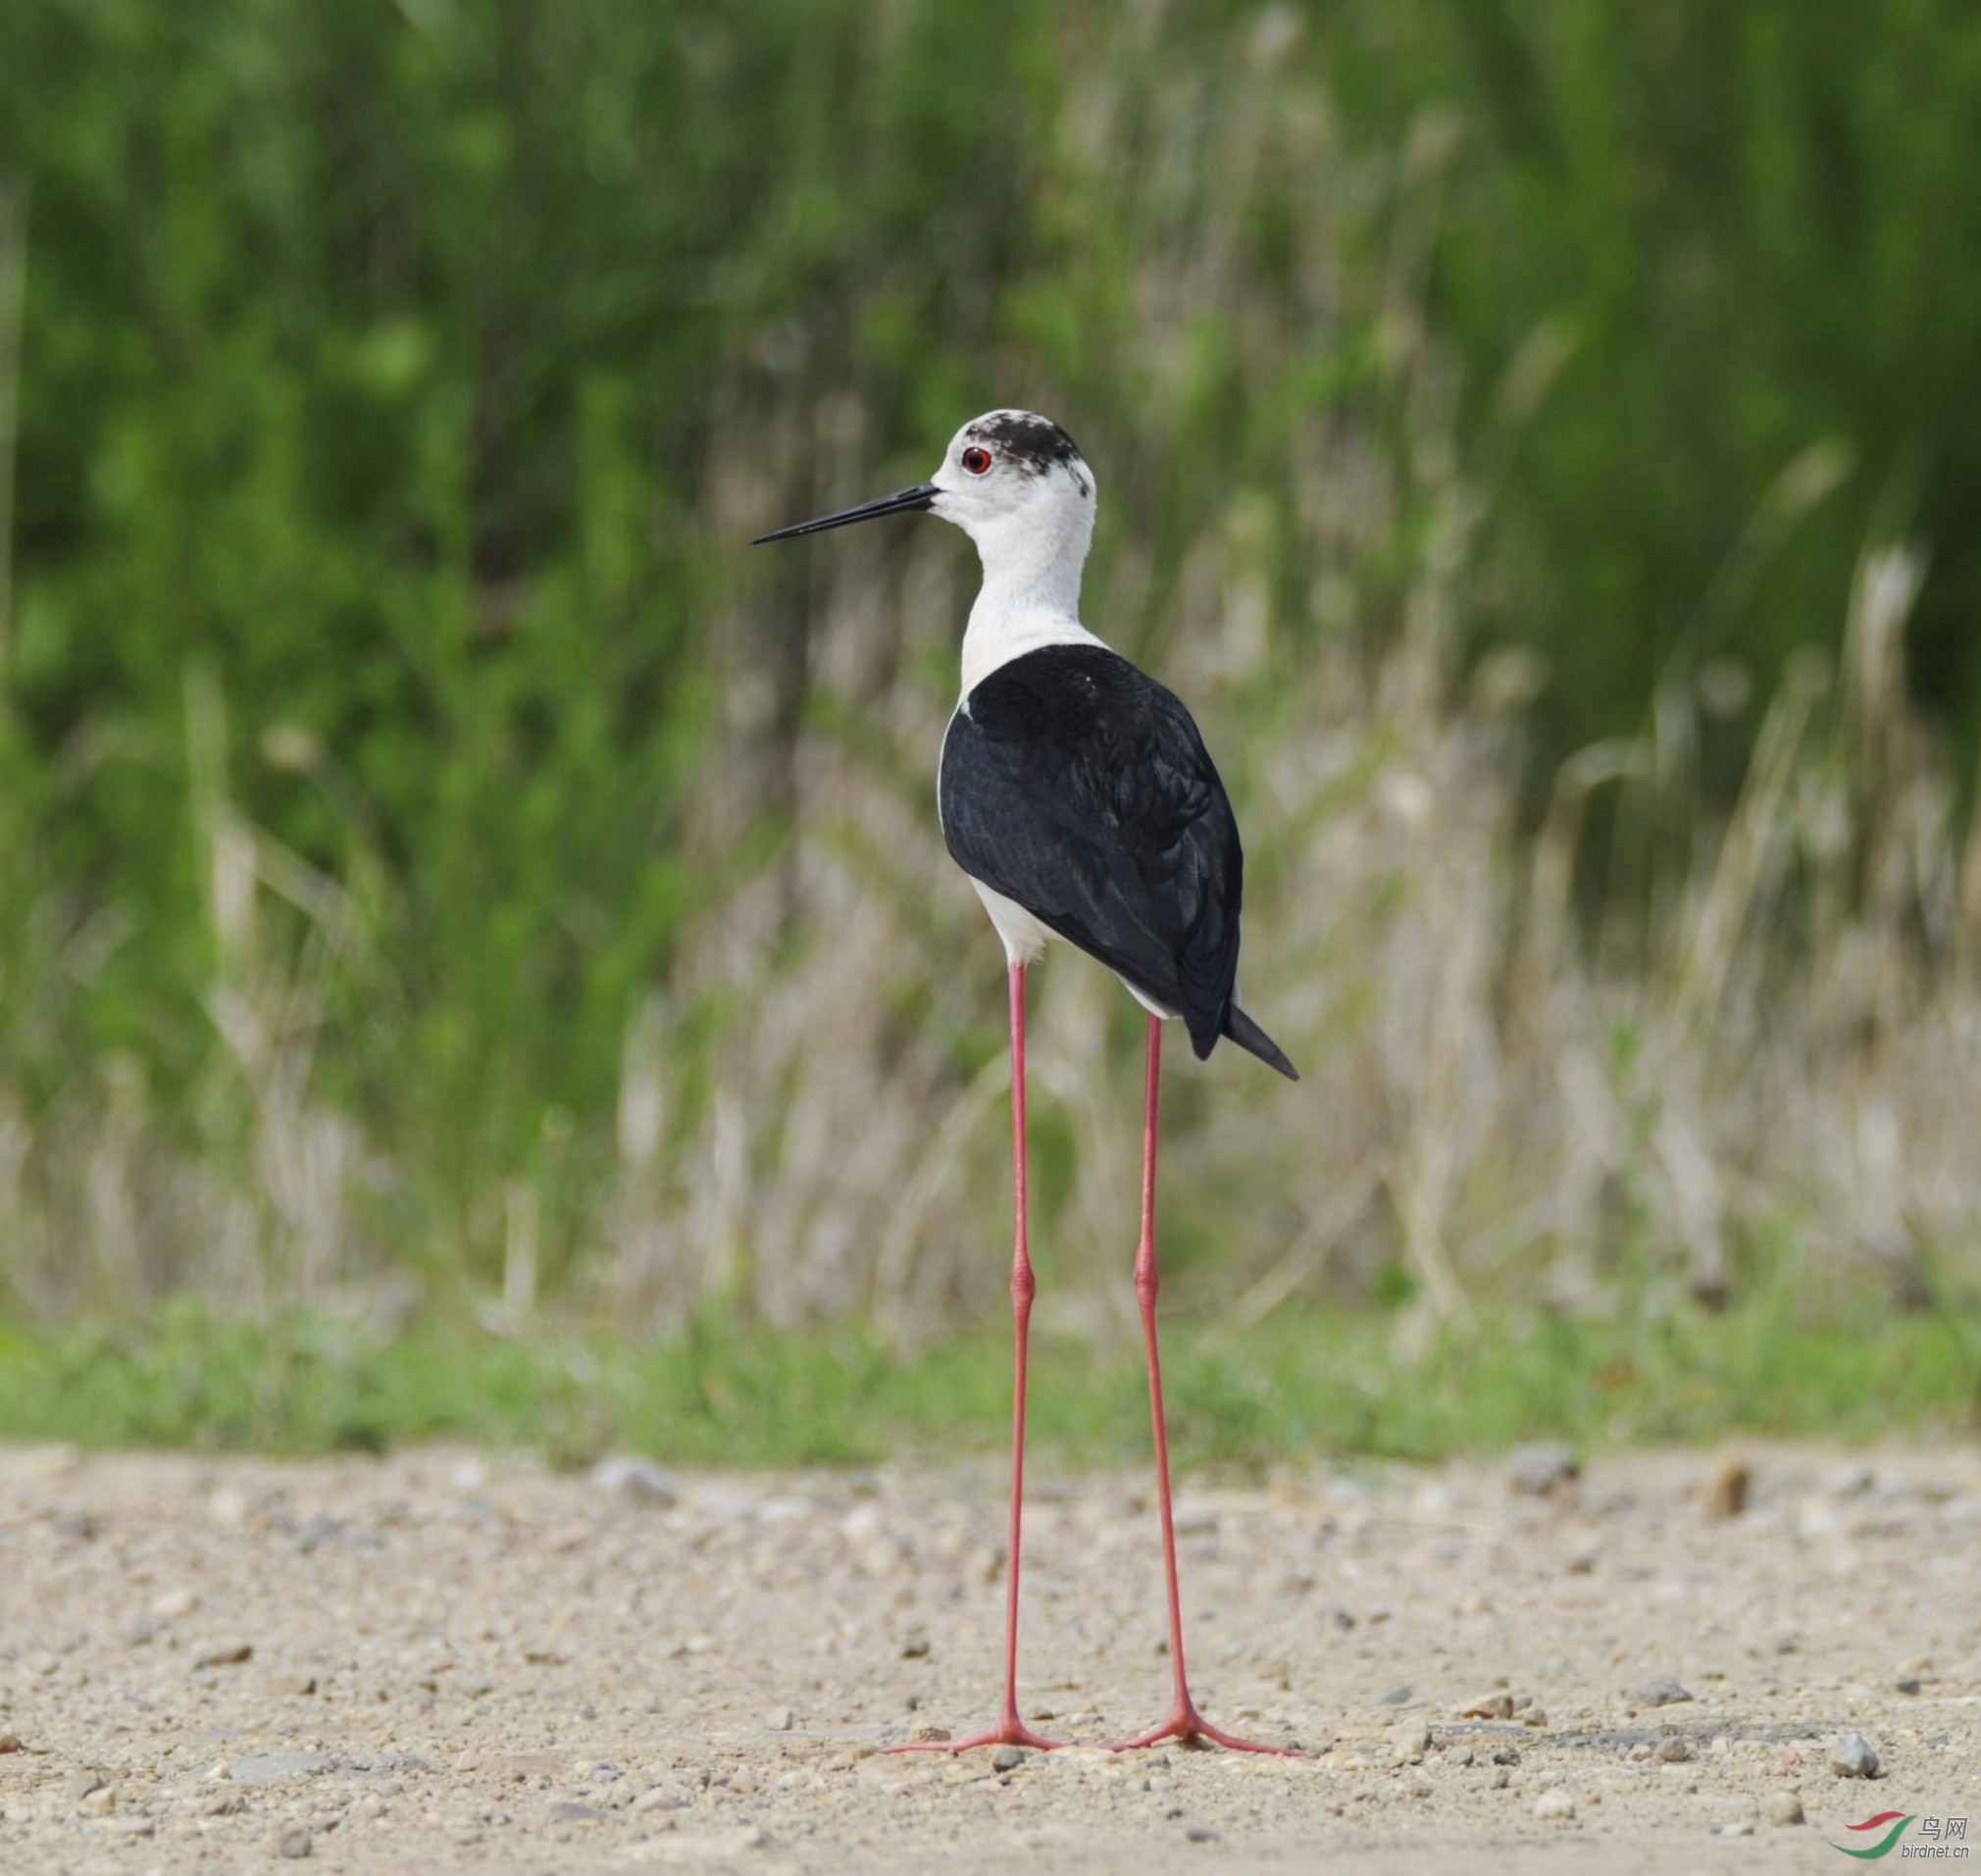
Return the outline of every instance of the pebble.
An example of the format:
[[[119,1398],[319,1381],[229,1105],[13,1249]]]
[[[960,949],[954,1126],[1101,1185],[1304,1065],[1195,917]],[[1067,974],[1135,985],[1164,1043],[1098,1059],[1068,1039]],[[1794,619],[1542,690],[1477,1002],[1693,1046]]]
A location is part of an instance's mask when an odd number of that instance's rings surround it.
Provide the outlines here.
[[[1692,1701],[1695,1697],[1674,1677],[1666,1672],[1650,1676],[1629,1690],[1630,1698],[1642,1705],[1655,1707]]]
[[[277,1852],[282,1859],[303,1859],[311,1856],[313,1849],[313,1834],[309,1826],[297,1824],[284,1829],[278,1841]]]
[[[672,1789],[664,1786],[656,1786],[648,1789],[634,1800],[630,1807],[634,1814],[645,1814],[674,1804],[676,1796]]]
[[[1690,1762],[1695,1756],[1693,1746],[1684,1738],[1670,1737],[1659,1742],[1655,1749],[1655,1755],[1658,1761],[1666,1764]]]
[[[792,1710],[787,1706],[781,1705],[770,1709],[765,1716],[765,1729],[775,1732],[787,1732],[791,1730],[794,1722]]]
[[[1573,1483],[1579,1474],[1579,1465],[1569,1447],[1550,1443],[1518,1445],[1509,1455],[1506,1466],[1507,1482],[1514,1492],[1533,1496],[1545,1496]]]
[[[1402,1722],[1390,1728],[1387,1737],[1387,1743],[1393,1754],[1405,1758],[1419,1757],[1429,1750],[1431,1741],[1430,1728],[1421,1719]]]
[[[1713,1476],[1705,1492],[1705,1507],[1709,1515],[1724,1518],[1740,1516],[1747,1508],[1752,1485],[1752,1475],[1749,1466],[1740,1459],[1728,1459],[1722,1463]]]
[[[991,1763],[993,1770],[1001,1773],[1015,1770],[1024,1763],[1027,1755],[1024,1749],[1013,1744],[999,1746],[992,1756]]]
[[[1828,1758],[1829,1768],[1836,1776],[1851,1778],[1875,1778],[1880,1768],[1879,1753],[1862,1734],[1853,1731],[1840,1734],[1830,1746]]]
[[[157,1619],[164,1622],[178,1620],[198,1609],[202,1600],[197,1593],[187,1588],[179,1587],[162,1593],[151,1602],[151,1613]]]
[[[680,1501],[680,1491],[672,1476],[653,1459],[637,1454],[617,1454],[602,1459],[591,1469],[590,1478],[592,1485],[622,1502],[669,1509]]]
[[[1770,1824],[1784,1827],[1802,1824],[1804,1820],[1804,1810],[1801,1798],[1795,1791],[1783,1788],[1770,1792],[1765,1800],[1765,1812]]]
[[[1504,1690],[1481,1695],[1460,1706],[1457,1717],[1469,1719],[1504,1720],[1512,1717],[1514,1709],[1512,1695]]]
[[[1377,1704],[1399,1706],[1408,1704],[1414,1697],[1414,1691],[1409,1684],[1397,1684],[1385,1689],[1377,1698]]]
[[[21,1739],[15,1732],[0,1733],[0,1754],[22,1752],[25,1749]]]
[[[1544,1792],[1532,1805],[1532,1814],[1538,1821],[1571,1821],[1577,1813],[1575,1800],[1563,1789],[1553,1788]]]
[[[1899,1677],[1895,1684],[1897,1692],[1914,1697],[1920,1693],[1922,1683],[1918,1675],[1906,1675]]]
[[[206,1644],[195,1651],[192,1665],[194,1670],[244,1663],[253,1657],[252,1644],[235,1640],[222,1640]]]
[[[336,1762],[330,1753],[301,1751],[274,1751],[244,1756],[217,1766],[207,1776],[214,1778],[228,1778],[239,1783],[259,1785],[279,1783],[297,1778],[320,1775],[331,1771]]]

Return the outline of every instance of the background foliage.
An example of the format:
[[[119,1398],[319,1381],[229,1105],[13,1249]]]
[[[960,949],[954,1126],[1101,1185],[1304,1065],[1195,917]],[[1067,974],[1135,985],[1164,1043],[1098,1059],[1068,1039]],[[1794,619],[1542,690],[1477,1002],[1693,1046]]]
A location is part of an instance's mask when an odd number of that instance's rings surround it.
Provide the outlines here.
[[[749,556],[751,532],[921,476],[962,417],[1006,402],[1060,415],[1098,468],[1103,499],[1088,616],[1198,702],[1252,838],[1247,987],[1310,1075],[1284,1100],[1231,1060],[1174,1090],[1173,1256],[1248,1319],[1296,1292],[1414,1296],[1449,1318],[1498,1290],[1589,1309],[1649,1280],[1721,1295],[1760,1252],[1810,1259],[1800,1294],[1963,1298],[1972,1280],[1975,871],[1957,811],[1981,728],[1981,20],[1952,0],[1812,10],[1792,0],[1346,0],[1313,7],[733,0],[547,7],[521,0],[12,0],[0,32],[0,1307],[31,1316],[190,1285],[225,1306],[467,1295],[514,1316],[546,1293],[631,1320],[872,1316],[893,1332],[978,1313],[999,1283],[1000,985],[994,949],[930,829],[930,782],[972,569],[963,542],[926,524]],[[1064,961],[1043,986],[1040,1191],[1047,1240],[1094,1266],[1090,1324],[1122,1307],[1097,1280],[1133,1187],[1133,1012]]]

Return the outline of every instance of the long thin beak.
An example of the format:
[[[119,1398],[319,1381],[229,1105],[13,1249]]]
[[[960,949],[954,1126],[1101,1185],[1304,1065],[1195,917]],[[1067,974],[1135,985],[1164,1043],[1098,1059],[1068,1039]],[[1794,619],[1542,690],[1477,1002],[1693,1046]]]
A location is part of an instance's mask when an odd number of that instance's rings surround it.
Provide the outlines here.
[[[935,483],[926,482],[846,510],[769,532],[756,538],[751,544],[782,540],[899,513],[925,512],[931,509],[940,492]]]

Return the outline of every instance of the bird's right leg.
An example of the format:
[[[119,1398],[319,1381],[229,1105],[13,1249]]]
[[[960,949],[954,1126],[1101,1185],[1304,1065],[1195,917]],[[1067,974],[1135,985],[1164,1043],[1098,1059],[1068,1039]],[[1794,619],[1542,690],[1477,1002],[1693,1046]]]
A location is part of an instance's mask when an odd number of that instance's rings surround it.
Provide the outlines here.
[[[1014,1385],[1011,1481],[1009,1514],[1003,1699],[996,1724],[967,1738],[898,1743],[887,1750],[960,1750],[982,1746],[1009,1744],[1049,1749],[1059,1744],[1038,1735],[1023,1722],[1017,1708],[1016,1683],[1029,1320],[1037,1285],[1028,1249],[1026,1159],[1025,1036],[1025,962],[1013,959],[1009,971],[1015,1226],[1015,1243],[1010,1286],[1014,1323]]]

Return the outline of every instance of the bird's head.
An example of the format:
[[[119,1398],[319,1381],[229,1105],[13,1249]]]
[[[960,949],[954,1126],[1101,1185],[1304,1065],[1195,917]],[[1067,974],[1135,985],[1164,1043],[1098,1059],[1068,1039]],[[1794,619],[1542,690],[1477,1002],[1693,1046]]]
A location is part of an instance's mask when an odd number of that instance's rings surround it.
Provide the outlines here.
[[[932,480],[862,505],[768,533],[760,541],[785,539],[896,513],[931,512],[961,527],[977,542],[988,571],[999,560],[1026,563],[1042,560],[1070,562],[1076,573],[1091,543],[1096,496],[1095,477],[1065,431],[1046,417],[1006,408],[976,417],[957,431]]]

